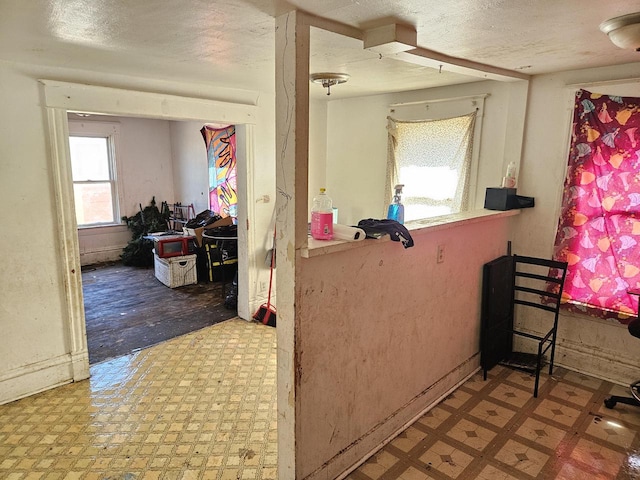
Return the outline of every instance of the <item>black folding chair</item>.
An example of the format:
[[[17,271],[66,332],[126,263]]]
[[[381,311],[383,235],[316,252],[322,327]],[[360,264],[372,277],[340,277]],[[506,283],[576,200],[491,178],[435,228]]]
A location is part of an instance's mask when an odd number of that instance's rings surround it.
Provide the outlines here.
[[[545,356],[549,350],[549,375],[553,373],[556,339],[560,306],[568,263],[540,258],[514,255],[501,257],[485,265],[483,284],[483,303],[481,337],[481,361],[485,379],[490,368],[499,363],[530,372],[535,374],[534,398],[538,396],[539,378]],[[513,341],[516,336],[535,342],[538,351],[534,354],[513,352]],[[526,311],[531,309],[543,311],[535,317],[548,326],[544,334],[540,334],[528,326]]]

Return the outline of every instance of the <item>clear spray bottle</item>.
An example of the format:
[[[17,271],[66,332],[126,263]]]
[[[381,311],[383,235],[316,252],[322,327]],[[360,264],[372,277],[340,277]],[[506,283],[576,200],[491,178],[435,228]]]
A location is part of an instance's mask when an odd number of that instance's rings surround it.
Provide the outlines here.
[[[405,223],[404,222],[404,206],[401,202],[401,198],[402,190],[404,186],[403,184],[399,184],[394,187],[395,192],[392,203],[389,205],[388,210],[387,219],[394,220],[401,224]]]

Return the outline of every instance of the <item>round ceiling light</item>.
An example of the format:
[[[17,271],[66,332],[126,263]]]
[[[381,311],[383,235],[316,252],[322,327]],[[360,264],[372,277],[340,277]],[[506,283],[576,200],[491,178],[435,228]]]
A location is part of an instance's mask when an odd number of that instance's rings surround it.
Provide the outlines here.
[[[601,23],[599,28],[603,33],[607,34],[611,41],[617,46],[624,49],[633,49],[640,52],[640,12],[612,18]]]

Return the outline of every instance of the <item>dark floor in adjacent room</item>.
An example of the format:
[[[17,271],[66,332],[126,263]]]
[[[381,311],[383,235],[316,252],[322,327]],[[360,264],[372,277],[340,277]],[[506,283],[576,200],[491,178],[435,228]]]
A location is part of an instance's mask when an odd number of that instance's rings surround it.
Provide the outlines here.
[[[222,282],[203,282],[171,289],[155,278],[153,267],[147,268],[123,266],[119,261],[103,264],[83,267],[82,277],[88,345],[90,365],[117,357],[220,322],[236,316],[236,311],[225,308]]]

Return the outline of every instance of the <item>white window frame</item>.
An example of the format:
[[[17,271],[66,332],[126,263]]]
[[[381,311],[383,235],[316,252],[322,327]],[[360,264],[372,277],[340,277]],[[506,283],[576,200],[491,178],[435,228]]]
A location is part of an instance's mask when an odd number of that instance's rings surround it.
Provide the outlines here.
[[[120,170],[118,159],[120,127],[119,123],[112,122],[90,121],[69,121],[69,137],[95,137],[106,138],[107,142],[109,165],[109,181],[111,185],[113,217],[114,222],[107,222],[87,224],[79,224],[76,226],[80,229],[104,227],[114,226],[123,224],[121,217],[121,206],[123,202],[121,195],[122,190]],[[91,181],[77,181],[73,180],[73,185],[78,184],[95,183]]]
[[[482,129],[482,120],[484,116],[484,99],[491,95],[487,93],[477,95],[403,103],[390,104],[388,115],[399,121],[424,120],[441,120],[470,114],[475,109],[477,113],[475,121],[468,191],[469,204],[468,210],[474,209],[475,199],[477,195],[478,176]],[[385,204],[388,204],[394,193],[394,183],[391,170],[387,174],[385,193]],[[422,221],[418,219],[412,221]]]

